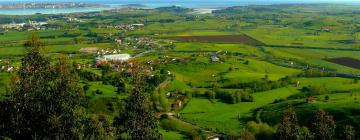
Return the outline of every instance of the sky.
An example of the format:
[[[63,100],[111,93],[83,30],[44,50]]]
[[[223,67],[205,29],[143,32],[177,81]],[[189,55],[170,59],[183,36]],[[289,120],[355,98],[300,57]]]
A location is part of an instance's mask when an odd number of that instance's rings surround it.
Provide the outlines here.
[[[239,2],[248,1],[265,2],[271,1],[282,2],[286,3],[287,2],[300,2],[298,3],[305,2],[315,2],[313,1],[322,2],[360,2],[360,0],[221,0],[224,1],[230,1],[234,2],[239,1]],[[0,1],[7,2],[21,2],[25,1],[30,2],[47,1],[51,1],[53,2],[55,1],[64,2],[62,1],[77,2],[73,0],[0,0]],[[126,1],[135,1],[133,2],[140,1],[149,1],[147,2],[154,1],[170,1],[168,0],[106,0],[109,1],[119,2]],[[188,2],[195,1],[193,0],[169,0],[172,1],[181,1],[185,2],[186,1],[190,1]],[[220,1],[218,0],[195,0],[196,1],[200,1],[204,2],[209,1]],[[79,1],[90,1],[88,2],[95,1],[101,1],[99,0],[76,0]]]
[[[8,3],[27,2],[91,2],[100,3],[106,1],[104,2],[111,3],[120,3],[124,2],[131,3],[139,3],[164,2],[187,2],[236,2],[243,2],[262,3],[351,3],[355,2],[356,3],[360,3],[360,0],[220,0],[172,0],[0,0],[0,3],[4,3],[4,2]]]

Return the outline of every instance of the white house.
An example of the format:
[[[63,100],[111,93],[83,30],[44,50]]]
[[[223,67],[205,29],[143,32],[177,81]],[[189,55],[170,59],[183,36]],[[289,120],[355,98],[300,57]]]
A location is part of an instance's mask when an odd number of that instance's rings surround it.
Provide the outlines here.
[[[131,58],[130,54],[114,54],[112,55],[106,55],[97,57],[96,59],[102,61],[126,61],[130,59]]]
[[[220,60],[216,55],[212,55],[214,56],[211,56],[211,61],[214,62],[219,62]]]

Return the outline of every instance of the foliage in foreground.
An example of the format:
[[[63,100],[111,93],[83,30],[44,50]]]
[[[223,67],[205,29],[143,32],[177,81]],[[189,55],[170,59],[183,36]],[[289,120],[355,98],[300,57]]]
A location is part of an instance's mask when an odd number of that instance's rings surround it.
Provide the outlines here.
[[[82,98],[82,91],[77,84],[77,79],[71,66],[67,62],[65,58],[60,58],[55,65],[51,65],[50,60],[42,55],[41,50],[41,45],[37,35],[32,35],[26,44],[27,48],[27,52],[24,57],[19,71],[12,81],[10,90],[8,91],[9,97],[0,103],[1,110],[0,111],[0,138],[21,139],[106,139],[107,134],[100,132],[102,127],[98,127],[98,121],[87,121],[87,114],[82,111],[80,105]]]
[[[122,134],[128,135],[127,139],[136,140],[155,140],[160,139],[161,136],[158,130],[158,125],[157,120],[154,116],[152,111],[151,111],[149,102],[147,97],[145,93],[145,89],[143,88],[144,84],[143,84],[141,76],[134,76],[134,86],[132,90],[131,94],[128,98],[125,107],[125,111],[115,118],[115,126],[119,135],[119,139],[123,139]]]

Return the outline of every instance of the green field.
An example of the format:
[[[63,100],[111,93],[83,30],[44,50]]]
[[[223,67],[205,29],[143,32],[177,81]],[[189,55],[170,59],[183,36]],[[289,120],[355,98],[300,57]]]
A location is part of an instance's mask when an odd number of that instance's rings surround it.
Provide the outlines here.
[[[288,88],[283,88],[265,92],[255,93],[253,95],[255,99],[255,102],[241,103],[236,104],[232,105],[217,101],[214,102],[214,103],[206,99],[193,98],[181,112],[182,116],[185,120],[205,128],[209,128],[213,130],[217,130],[221,132],[229,133],[235,130],[241,130],[247,122],[239,121],[238,118],[238,114],[243,118],[251,117],[254,110],[259,107],[272,103],[276,99],[285,98],[297,92],[294,88],[290,87],[286,87]],[[238,133],[241,131],[234,131]]]
[[[87,13],[12,16],[0,15],[0,23],[5,23],[11,20],[18,22],[41,19],[49,22],[49,29],[39,30],[30,30],[0,29],[0,68],[11,66],[19,68],[22,58],[27,50],[25,45],[31,34],[37,34],[40,38],[41,52],[53,63],[61,56],[68,57],[73,67],[80,69],[72,71],[79,73],[79,88],[84,89],[84,101],[80,101],[85,111],[92,115],[104,115],[111,124],[119,113],[123,113],[125,104],[133,88],[135,73],[139,72],[145,76],[141,80],[146,83],[146,94],[149,99],[150,109],[156,114],[172,114],[158,116],[159,128],[164,140],[209,139],[213,136],[220,136],[227,140],[233,135],[237,138],[250,121],[269,124],[273,130],[277,129],[282,112],[291,104],[297,114],[301,126],[309,126],[312,114],[315,110],[324,109],[332,115],[339,129],[346,125],[353,125],[359,134],[360,107],[358,99],[360,95],[360,70],[326,61],[333,58],[346,57],[360,61],[360,37],[359,6],[327,4],[290,4],[288,5],[252,5],[218,9],[210,14],[193,14],[191,9],[176,7],[161,9],[126,8],[117,10]],[[0,74],[0,95],[6,94],[6,88],[11,83],[10,78],[13,73],[16,77],[17,70],[10,73],[3,70]],[[117,61],[95,61],[104,55],[121,54],[130,54],[133,58],[123,62]],[[205,38],[211,36],[225,37],[228,35],[247,36],[247,39],[241,38],[230,43],[225,41],[234,38],[227,38],[217,42],[213,40],[196,40],[196,36]],[[241,99],[232,103],[225,102],[223,95],[238,99],[240,93]],[[67,17],[79,18],[82,22],[69,22]],[[261,44],[242,44],[248,39]],[[193,37],[179,42],[176,37]],[[308,97],[315,97],[315,102],[307,102]],[[90,48],[102,50],[83,51]],[[135,26],[131,24],[144,24],[144,26]],[[358,65],[353,62],[347,62],[351,65]],[[327,93],[314,93],[322,90]],[[113,135],[116,129],[111,126]],[[248,97],[254,100],[243,100]],[[337,131],[336,137],[340,136]]]
[[[317,101],[314,103],[306,103],[305,100],[293,100],[283,103],[274,104],[269,106],[266,106],[264,110],[262,110],[260,114],[262,121],[272,124],[276,124],[280,120],[275,118],[278,118],[282,112],[282,109],[286,108],[288,102],[294,104],[295,111],[299,116],[300,121],[302,125],[308,124],[311,120],[313,111],[321,108],[329,112],[334,116],[334,120],[339,124],[337,125],[346,124],[359,124],[359,113],[358,115],[359,107],[358,109],[359,103],[358,99],[359,93],[341,93],[337,94],[326,95],[330,97],[328,101],[324,100],[325,95],[317,96]]]
[[[2,95],[6,92],[6,88],[8,84],[10,81],[10,75],[11,74],[7,73],[0,72],[0,95]]]

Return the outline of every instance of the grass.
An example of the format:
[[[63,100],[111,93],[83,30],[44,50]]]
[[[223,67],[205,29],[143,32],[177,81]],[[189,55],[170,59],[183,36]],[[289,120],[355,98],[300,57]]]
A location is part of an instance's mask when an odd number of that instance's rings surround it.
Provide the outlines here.
[[[278,45],[301,46],[305,46],[320,47],[327,48],[325,47],[334,48],[338,47],[343,48],[351,48],[356,46],[356,44],[349,44],[339,43],[336,41],[343,40],[351,40],[352,36],[346,33],[338,33],[342,31],[335,33],[320,32],[318,36],[314,34],[315,30],[320,28],[316,27],[313,29],[304,28],[290,27],[282,27],[275,25],[262,25],[257,27],[254,29],[244,30],[243,32],[267,44],[272,45]],[[302,45],[296,45],[300,43]]]
[[[284,77],[292,75],[295,75],[300,72],[299,70],[278,66],[267,62],[250,59],[248,59],[249,63],[247,65],[242,63],[230,63],[233,64],[233,67],[237,67],[240,69],[238,70],[234,70],[230,72],[225,74],[224,77],[230,82],[224,82],[227,84],[234,84],[237,82],[247,82],[260,79],[265,77],[266,75],[271,80],[277,80]]]
[[[206,87],[210,86],[213,82],[218,80],[222,77],[219,76],[223,73],[223,77],[227,80],[221,85],[235,84],[239,82],[246,82],[260,79],[265,77],[267,74],[271,80],[278,80],[278,79],[289,75],[293,75],[299,73],[300,71],[295,69],[287,68],[279,66],[263,61],[252,59],[245,59],[249,61],[249,64],[244,64],[245,60],[239,60],[234,57],[227,58],[223,63],[210,63],[208,57],[197,57],[196,60],[190,62],[186,64],[170,64],[166,66],[175,76],[176,83],[180,81],[186,84],[191,83],[192,86],[199,87]],[[238,70],[229,71],[229,67],[238,68]],[[197,78],[192,77],[197,74]]]
[[[324,86],[328,89],[332,91],[348,91],[346,92],[353,91],[360,91],[360,83],[356,83],[353,79],[342,78],[336,77],[321,77],[319,78],[299,78],[295,80],[298,80],[300,83],[300,87],[305,86],[311,85],[320,86]]]
[[[201,127],[208,128],[222,132],[228,133],[234,130],[239,130],[239,132],[246,122],[237,120],[239,114],[243,120],[244,119],[252,116],[253,110],[259,107],[272,103],[275,99],[284,98],[289,96],[297,92],[293,87],[289,87],[287,88],[283,88],[264,92],[254,93],[253,95],[256,101],[252,102],[243,102],[236,104],[227,104],[219,101],[211,102],[207,99],[195,98],[191,99],[189,103],[186,106],[181,112],[183,118],[187,121]]]
[[[5,72],[0,72],[0,95],[6,94],[5,93],[7,84],[8,85],[10,81],[9,77],[10,79],[10,74]]]
[[[245,54],[249,54],[259,56],[263,56],[257,47],[255,47],[243,44],[224,44],[206,43],[201,43],[195,42],[187,43],[179,42],[175,44],[175,51],[211,51],[215,52],[220,51],[235,52]]]
[[[116,93],[117,88],[111,85],[105,85],[100,81],[98,82],[88,82],[89,86],[90,84],[90,89],[86,92],[86,96],[90,97],[94,100],[98,98],[107,98],[116,97],[120,96]],[[94,93],[98,90],[101,91],[101,94],[98,94]]]
[[[358,69],[353,68],[345,66],[338,64],[333,63],[323,60],[314,60],[310,62],[312,63],[310,64],[314,64],[319,66],[328,68],[333,69],[340,72],[351,73],[355,73],[359,74],[360,72],[360,70]]]
[[[178,132],[173,131],[169,131],[161,129],[160,130],[161,135],[162,133],[163,140],[185,140],[185,138],[183,137],[186,137]]]
[[[176,22],[170,23],[156,23],[148,25],[142,30],[140,30],[129,33],[129,35],[138,34],[136,35],[151,34],[157,34],[166,36],[187,35],[211,35],[228,34],[236,34],[235,32],[221,31],[219,31],[219,29],[223,29],[227,26],[233,22],[226,21],[222,21],[214,19],[209,19],[205,21],[186,21],[180,20]],[[172,15],[171,19],[175,19],[182,18],[177,16]],[[160,14],[159,13],[158,18],[165,18],[164,14]]]
[[[356,73],[360,73],[360,70],[344,66],[326,61],[323,59],[330,58],[334,58],[341,57],[345,56],[357,59],[360,59],[360,56],[358,55],[359,51],[348,51],[328,50],[307,49],[282,48],[266,48],[266,49],[272,56],[280,58],[289,59],[294,59],[302,61],[310,64],[328,68],[336,70],[340,72]]]
[[[353,34],[354,29],[350,23],[354,23],[354,19],[359,17],[349,17],[350,13],[339,18],[338,14],[331,14],[308,12],[304,13],[300,11],[314,11],[314,8],[295,6],[295,11],[291,8],[284,8],[286,14],[263,11],[259,11],[245,7],[243,14],[230,15],[219,18],[220,15],[197,15],[189,19],[192,15],[185,16],[176,14],[160,13],[149,10],[145,12],[141,10],[134,10],[141,13],[128,11],[129,13],[120,12],[115,15],[104,12],[93,18],[89,16],[83,20],[90,21],[96,25],[118,25],[126,23],[137,23],[146,22],[144,29],[126,32],[124,36],[145,36],[157,39],[170,36],[197,36],[220,35],[233,35],[246,34],[267,44],[272,45],[301,46],[297,48],[277,48],[265,47],[265,52],[260,48],[242,44],[224,44],[189,42],[175,42],[175,50],[157,50],[142,57],[133,59],[142,62],[159,59],[157,57],[166,55],[172,58],[188,58],[192,60],[187,63],[172,63],[159,66],[169,71],[176,76],[162,91],[166,92],[176,90],[206,90],[216,82],[220,87],[239,83],[252,81],[267,77],[271,80],[277,80],[286,76],[299,74],[300,70],[278,66],[262,60],[267,52],[271,57],[281,58],[285,61],[293,59],[310,64],[333,69],[341,72],[360,73],[360,70],[354,69],[324,61],[325,58],[332,58],[345,56],[360,59],[359,51],[326,50],[326,48],[359,49],[359,33]],[[340,123],[351,122],[359,124],[359,104],[358,99],[360,88],[360,84],[351,79],[327,77],[320,78],[296,78],[300,83],[299,88],[287,87],[253,94],[255,102],[244,102],[236,104],[227,104],[217,100],[212,101],[202,98],[192,98],[181,112],[184,120],[203,128],[207,128],[224,133],[239,132],[249,118],[253,118],[254,109],[264,107],[261,117],[266,122],[275,124],[281,113],[289,102],[300,103],[294,106],[302,118],[307,118],[312,111],[319,108],[323,108],[332,113]],[[88,47],[109,48],[117,46],[113,43],[93,43],[75,44],[75,37],[63,37],[65,32],[86,40],[96,40],[93,38],[84,36],[91,32],[96,33],[100,36],[116,34],[121,30],[110,28],[95,28],[91,25],[78,28],[70,29],[72,24],[65,30],[55,30],[37,31],[47,45],[44,48],[49,57],[53,58],[57,53],[72,54],[71,60],[82,64],[93,63],[94,56],[80,53],[79,49]],[[89,82],[90,88],[86,95],[89,100],[88,110],[95,114],[106,114],[113,117],[121,109],[123,100],[128,95],[120,95],[116,93],[116,87],[109,85],[105,85],[99,82]],[[19,56],[24,54],[23,43],[31,33],[26,31],[6,31],[0,38],[0,57],[9,58],[13,60],[19,60]],[[300,87],[310,85],[326,86],[330,91],[345,92],[340,94],[331,94],[329,102],[324,100],[324,95],[318,96],[318,101],[312,104],[304,103],[305,99],[293,100],[275,104],[271,104],[275,99],[284,98],[299,92]],[[161,130],[164,138],[169,140],[186,139],[182,133],[188,134],[196,131],[193,125],[169,117],[161,122],[171,124],[171,130]],[[209,62],[211,52],[241,53],[239,56],[218,54],[223,62],[215,63]],[[9,73],[0,73],[0,94],[5,91],[5,84],[9,82]],[[317,32],[323,28],[331,28],[332,32]],[[100,69],[86,69],[97,74],[101,74]],[[323,49],[307,49],[306,46],[322,48]],[[202,56],[203,52],[210,52],[210,55]],[[320,12],[322,8],[315,8],[315,11]],[[123,51],[135,53],[131,49]],[[305,22],[312,23],[305,27]],[[102,94],[95,94],[98,89]],[[342,43],[350,40],[351,43]],[[264,18],[270,14],[270,18]],[[291,14],[287,14],[288,10]]]
[[[113,97],[101,97],[103,98],[98,98],[90,100],[87,104],[87,108],[86,106],[87,111],[93,114],[104,114],[111,118],[115,117],[119,112],[123,110],[123,101],[121,98]]]
[[[96,81],[98,82],[87,82],[90,86],[89,90],[86,92],[86,96],[89,100],[88,106],[87,108],[91,113],[98,114],[105,114],[113,117],[118,114],[117,113],[123,109],[122,105],[123,100],[128,97],[127,96],[126,94],[117,94],[116,92],[117,88],[111,85],[105,85],[100,81]],[[96,92],[98,89],[101,93],[102,94],[97,94]]]
[[[182,121],[173,117],[168,117],[168,118],[160,120],[160,125],[161,123],[162,128],[168,131],[174,131],[179,132],[186,135],[187,136],[197,136],[199,132],[199,128],[194,126],[193,125]]]
[[[112,47],[114,46],[110,43],[99,43],[97,44],[80,44],[62,45],[55,45],[45,46],[44,49],[47,53],[79,53],[79,50],[82,48],[92,47],[96,46],[98,48],[107,48]],[[18,55],[23,55],[25,52],[25,48],[20,46],[21,47],[0,47],[0,57],[1,55],[5,56]]]
[[[359,114],[360,110],[358,107],[360,104],[358,98],[360,95],[357,91],[356,93],[343,93],[324,95],[317,96],[317,101],[314,103],[305,103],[305,99],[297,100],[292,100],[288,101],[267,106],[263,111],[262,109],[260,117],[261,117],[262,121],[275,125],[278,122],[280,117],[283,110],[287,108],[287,104],[291,103],[293,106],[297,114],[300,121],[299,122],[303,125],[308,125],[311,120],[314,111],[320,108],[328,112],[334,116],[334,120],[340,125],[349,124],[347,125],[359,124],[360,116]],[[328,101],[325,100],[325,96],[330,96]]]
[[[176,80],[171,81],[169,85],[169,86],[166,87],[166,90],[169,91],[178,90],[180,91],[185,89],[189,89],[190,87],[185,83],[181,81],[174,79]]]

